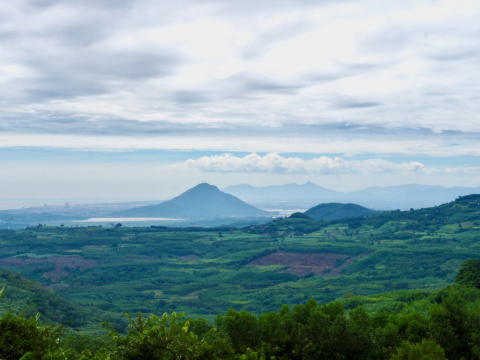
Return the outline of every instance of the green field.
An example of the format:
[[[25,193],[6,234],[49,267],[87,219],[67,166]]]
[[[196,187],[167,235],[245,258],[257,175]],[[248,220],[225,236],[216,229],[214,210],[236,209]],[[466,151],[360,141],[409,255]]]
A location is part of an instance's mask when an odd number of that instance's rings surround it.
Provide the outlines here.
[[[214,316],[230,308],[258,313],[277,310],[284,304],[300,304],[311,298],[323,303],[343,298],[346,293],[364,296],[409,289],[436,290],[452,284],[460,264],[467,258],[477,258],[480,253],[480,195],[461,197],[455,202],[436,207],[408,212],[394,211],[371,216],[329,221],[317,221],[300,217],[277,220],[267,224],[236,228],[209,228],[123,227],[33,227],[15,231],[0,230],[0,268],[20,272],[24,277],[39,282],[74,304],[115,317],[124,312],[162,313],[181,310],[193,317],[203,317],[213,321]]]

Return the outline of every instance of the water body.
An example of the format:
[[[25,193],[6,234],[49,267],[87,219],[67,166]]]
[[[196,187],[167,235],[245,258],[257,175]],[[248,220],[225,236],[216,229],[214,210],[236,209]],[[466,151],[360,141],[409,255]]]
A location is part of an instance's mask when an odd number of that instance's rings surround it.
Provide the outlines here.
[[[281,216],[289,216],[297,212],[304,212],[309,209],[302,208],[304,209],[283,209],[279,208],[273,209],[266,209],[262,208],[262,210],[278,213],[278,215],[274,215],[274,217]]]
[[[167,218],[143,218],[137,217],[139,218],[92,218],[84,220],[79,220],[75,222],[83,222],[81,223],[90,222],[137,222],[158,221],[182,221],[185,219]]]

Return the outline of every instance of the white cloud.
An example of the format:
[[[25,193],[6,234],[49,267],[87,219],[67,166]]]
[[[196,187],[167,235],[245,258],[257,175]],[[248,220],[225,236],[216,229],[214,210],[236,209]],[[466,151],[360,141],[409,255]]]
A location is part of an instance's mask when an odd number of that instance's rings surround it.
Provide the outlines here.
[[[333,1],[236,1],[220,0],[163,2],[152,0],[113,1],[55,0],[18,0],[0,4],[0,106],[2,110],[0,136],[17,136],[12,146],[31,146],[27,135],[37,134],[38,146],[50,146],[50,136],[54,135],[70,146],[80,148],[102,135],[110,138],[104,147],[136,148],[145,132],[136,122],[162,123],[162,134],[178,136],[174,146],[179,149],[198,149],[187,130],[178,128],[179,123],[188,127],[203,126],[212,148],[226,150],[282,152],[284,138],[289,137],[289,149],[301,152],[313,126],[320,130],[313,135],[318,144],[329,142],[332,137],[328,130],[334,123],[370,128],[375,137],[340,129],[335,134],[349,140],[351,153],[371,153],[373,148],[383,148],[382,152],[440,154],[450,143],[467,144],[462,136],[472,135],[471,146],[456,147],[457,154],[472,154],[478,141],[480,116],[479,85],[480,81],[479,2],[474,0],[414,1],[387,2],[379,0]],[[268,149],[252,147],[248,136],[237,134],[240,126],[248,127],[251,136],[260,133],[270,136]],[[405,128],[412,132],[403,147],[390,139]],[[122,121],[133,123],[124,133],[112,133]],[[72,144],[68,137],[82,135],[86,138]],[[447,134],[435,137],[424,142],[425,134]],[[281,129],[274,134],[267,129]]]
[[[431,173],[439,170],[427,167],[423,164],[419,162],[409,162],[395,163],[379,159],[357,160],[347,161],[338,157],[332,158],[324,156],[309,160],[305,160],[297,157],[290,157],[286,158],[274,153],[267,154],[263,157],[255,153],[242,157],[238,157],[230,154],[210,156],[205,156],[198,159],[190,159],[184,162],[170,165],[162,167],[162,169],[173,171],[229,172],[246,173],[280,173],[303,174],[372,174],[395,173],[408,174]]]

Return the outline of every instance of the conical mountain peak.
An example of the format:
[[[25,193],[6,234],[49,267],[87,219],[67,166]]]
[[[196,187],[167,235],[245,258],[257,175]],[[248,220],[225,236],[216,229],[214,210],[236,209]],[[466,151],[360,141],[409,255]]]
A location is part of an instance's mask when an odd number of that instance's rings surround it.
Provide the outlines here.
[[[186,191],[216,191],[220,192],[220,191],[217,186],[209,184],[205,182],[203,183],[201,183]]]
[[[267,216],[271,214],[246,203],[234,196],[220,191],[217,186],[206,183],[201,183],[186,191],[180,195],[166,202],[156,205],[145,206],[128,210],[122,213],[123,216],[144,217],[170,217],[190,219],[197,218],[215,218],[238,217]]]

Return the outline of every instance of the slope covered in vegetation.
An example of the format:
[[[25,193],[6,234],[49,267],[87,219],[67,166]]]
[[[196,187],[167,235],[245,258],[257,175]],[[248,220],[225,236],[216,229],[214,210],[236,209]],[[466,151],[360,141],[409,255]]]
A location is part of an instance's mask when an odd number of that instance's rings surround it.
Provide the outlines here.
[[[0,271],[0,289],[5,288],[0,306],[0,315],[5,314],[10,311],[13,315],[17,315],[21,314],[26,317],[34,317],[38,315],[40,320],[44,323],[51,324],[64,324],[70,330],[75,332],[79,331],[93,332],[102,331],[101,324],[101,320],[107,321],[111,322],[114,326],[120,329],[126,327],[126,322],[124,317],[107,315],[97,309],[93,309],[73,304],[60,297],[52,291],[46,289],[41,285],[33,281],[23,278],[19,273],[15,273],[8,271]]]
[[[316,220],[330,220],[341,219],[347,217],[352,217],[369,216],[378,213],[378,212],[364,207],[356,204],[346,203],[348,204],[338,203],[326,203],[324,204],[320,204],[307,210],[305,214]]]

